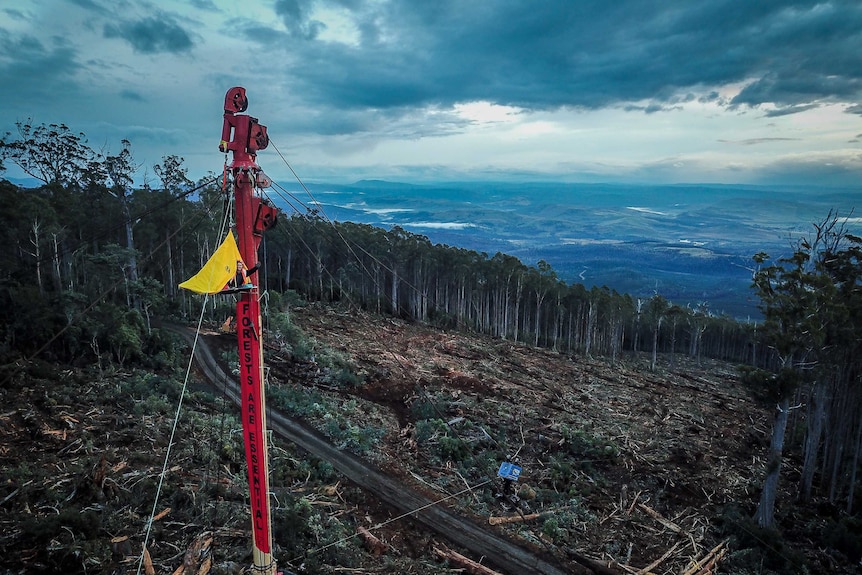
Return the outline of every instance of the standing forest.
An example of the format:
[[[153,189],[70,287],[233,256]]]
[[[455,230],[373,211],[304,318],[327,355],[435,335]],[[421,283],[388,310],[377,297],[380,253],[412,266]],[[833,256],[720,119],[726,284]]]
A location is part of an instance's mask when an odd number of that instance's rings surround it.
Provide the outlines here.
[[[366,325],[428,330],[426,337],[509,346],[511,357],[533,357],[538,374],[557,361],[592,367],[611,379],[627,378],[645,390],[663,377],[712,382],[717,394],[737,389],[750,410],[730,423],[729,434],[748,439],[744,473],[725,501],[688,504],[711,506],[702,529],[727,550],[711,573],[854,573],[862,557],[862,239],[847,231],[847,215],[834,210],[807,223],[808,233],[792,240],[790,255],[752,254],[751,297],[759,302],[762,318],[745,321],[711,312],[708,300],[694,306],[678,305],[659,294],[644,298],[561,280],[547,262],[527,263],[503,253],[488,254],[436,243],[403,229],[333,221],[315,206],[281,215],[261,246],[259,279],[265,326],[274,344],[267,361],[284,370],[293,387],[277,392],[293,416],[327,419],[330,436],[361,455],[381,443],[384,432],[320,417],[321,396],[299,400],[299,393],[369,398],[386,375],[361,364],[360,330],[339,345],[339,331],[314,326],[315,317],[371,318]],[[146,438],[169,424],[189,351],[167,325],[195,326],[199,318],[215,333],[229,330],[234,300],[225,295],[206,299],[176,287],[197,272],[221,242],[230,224],[230,195],[223,173],[190,180],[182,157],[169,155],[153,166],[137,165],[128,140],[115,154],[95,150],[66,126],[26,123],[0,141],[0,169],[14,165],[41,183],[28,189],[0,179],[0,438],[0,572],[133,573],[138,548],[125,549],[123,535],[143,511],[118,500],[150,496],[159,474],[127,475],[142,461],[135,451],[159,451],[168,440]],[[414,449],[434,449],[437,467],[459,469],[461,490],[475,475],[483,436],[495,438],[486,458],[530,453],[531,442],[578,447],[548,460],[531,496],[567,508],[567,513],[537,524],[530,543],[594,573],[688,572],[683,557],[685,538],[639,559],[628,542],[580,544],[577,525],[592,525],[584,533],[602,529],[598,505],[586,520],[587,502],[604,490],[630,515],[642,506],[665,517],[655,532],[695,531],[686,518],[636,496],[633,482],[621,496],[610,477],[631,444],[594,432],[596,423],[562,425],[551,416],[511,421],[507,432],[478,424],[456,396],[414,386],[403,398],[402,430],[410,429]],[[286,457],[298,466],[275,482],[294,487],[283,504],[292,520],[279,531],[279,544],[291,557],[327,540],[334,513],[318,515],[340,482],[324,462],[299,465],[298,456]],[[237,496],[211,475],[185,477],[196,488],[176,488],[171,505],[174,515],[189,510],[172,534],[204,521],[196,506]],[[289,566],[298,572],[328,573],[335,562],[372,570],[343,550]],[[231,469],[242,449],[233,435],[205,454],[203,465]],[[575,380],[562,380],[548,403],[586,394]],[[191,396],[194,409],[219,413],[219,398],[197,390]],[[98,423],[101,411],[71,409],[85,398],[110,405],[108,423]],[[181,563],[187,541],[161,556],[166,571]],[[278,185],[264,191],[275,204],[296,205]],[[187,433],[215,433],[213,421],[202,414]],[[389,371],[422,361],[401,350]],[[685,467],[723,453],[683,457]],[[490,378],[463,375],[478,385],[496,389]],[[489,393],[483,404],[508,402],[508,395]],[[183,456],[196,461],[207,448],[202,444]],[[52,452],[51,466],[27,453]],[[639,570],[667,550],[666,563]],[[628,409],[651,409],[645,395]],[[693,421],[687,429],[707,429],[709,419]],[[590,492],[563,487],[592,481]],[[454,372],[432,368],[428,381]],[[99,425],[93,439],[83,440],[88,425]],[[408,569],[443,559],[432,554]],[[224,563],[212,572],[235,572]],[[471,419],[469,433],[456,430]],[[674,451],[658,467],[670,466]],[[504,435],[512,448],[500,448]]]

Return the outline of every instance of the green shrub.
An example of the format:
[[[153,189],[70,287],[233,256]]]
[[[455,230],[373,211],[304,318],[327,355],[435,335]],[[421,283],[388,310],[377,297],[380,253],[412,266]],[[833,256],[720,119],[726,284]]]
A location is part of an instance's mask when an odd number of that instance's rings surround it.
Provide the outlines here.
[[[362,385],[364,381],[362,377],[353,372],[352,369],[342,368],[330,372],[327,376],[327,381],[337,387],[345,388],[358,387]]]
[[[619,449],[611,442],[589,434],[583,430],[570,428],[567,426],[563,426],[561,432],[565,440],[565,445],[571,455],[579,459],[592,461],[611,460],[615,459],[619,454]]]
[[[427,443],[434,436],[439,433],[445,432],[446,426],[442,420],[438,419],[423,419],[415,423],[415,437],[417,444],[421,446]]]
[[[269,398],[274,406],[285,411],[292,416],[303,417],[322,416],[326,411],[323,406],[325,400],[321,394],[315,390],[293,385],[279,385],[272,386],[267,390]]]
[[[450,460],[456,462],[465,461],[470,455],[470,451],[467,445],[461,438],[447,435],[443,435],[438,440],[438,448],[440,456],[444,460]]]
[[[338,449],[348,450],[361,455],[370,451],[373,446],[377,444],[384,433],[383,430],[370,426],[362,427],[356,426],[347,421],[339,421],[334,418],[328,418],[325,430],[327,434],[336,445]]]

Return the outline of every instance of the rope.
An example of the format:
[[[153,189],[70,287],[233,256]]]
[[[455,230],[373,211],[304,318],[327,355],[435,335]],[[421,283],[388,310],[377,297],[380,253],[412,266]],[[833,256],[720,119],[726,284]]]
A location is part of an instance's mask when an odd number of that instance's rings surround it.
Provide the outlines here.
[[[201,311],[183,384],[171,431],[170,437],[162,468],[153,506],[150,517],[147,522],[147,526],[141,555],[138,566],[137,575],[140,575],[143,566],[144,556],[150,536],[153,522],[158,504],[171,453],[183,403],[190,375],[194,360],[194,356],[206,307],[206,295]]]
[[[272,140],[270,144],[278,154],[316,207],[315,209],[332,228],[338,237],[368,277],[373,279],[373,275],[351,245],[344,236],[334,222],[326,213],[323,208]],[[475,457],[474,449],[471,443],[465,440],[461,433],[453,426],[449,422],[423,383],[418,381],[417,386],[439,419],[444,422],[448,430],[467,450],[474,458],[486,476],[491,477],[484,484],[496,480],[496,469],[480,463]],[[299,214],[299,212],[281,192],[290,196],[309,211],[309,207],[278,183],[273,182],[273,188],[277,195]],[[319,264],[330,280],[334,280],[332,273],[318,257],[316,253],[307,243],[303,237],[295,235],[297,239],[311,256]],[[382,268],[390,273],[396,273],[392,268],[357,243],[355,247]],[[416,293],[422,296],[422,292],[410,281],[405,278],[401,278],[401,282]],[[391,356],[401,368],[403,373],[408,373],[408,368],[394,352]],[[508,458],[510,450],[485,432],[497,447],[505,449]],[[349,300],[354,307],[361,309],[353,300],[349,293],[342,292],[341,296]],[[387,299],[389,299],[393,310],[401,308],[397,301],[391,301],[388,294],[384,292]],[[290,233],[289,229],[285,226],[286,233]]]
[[[196,347],[205,313],[209,294],[205,294],[190,354],[189,361],[182,386],[180,395],[162,468],[156,492],[150,517],[148,520],[142,552],[138,566],[137,575],[140,575],[143,565],[143,561],[150,535],[160,496],[172,450],[184,399],[194,360]],[[229,211],[223,215],[218,237],[223,237],[229,224]]]

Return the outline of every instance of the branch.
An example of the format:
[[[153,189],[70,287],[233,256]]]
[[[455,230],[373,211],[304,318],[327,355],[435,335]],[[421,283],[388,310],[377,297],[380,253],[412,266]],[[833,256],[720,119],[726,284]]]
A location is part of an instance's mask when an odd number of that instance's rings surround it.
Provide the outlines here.
[[[436,554],[442,558],[459,567],[471,575],[502,575],[502,574],[470,559],[444,546],[435,545],[433,549]]]

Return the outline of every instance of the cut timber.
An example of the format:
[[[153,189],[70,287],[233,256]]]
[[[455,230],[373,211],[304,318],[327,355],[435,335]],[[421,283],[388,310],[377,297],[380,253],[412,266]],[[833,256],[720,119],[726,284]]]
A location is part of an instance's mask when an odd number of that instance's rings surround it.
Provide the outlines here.
[[[645,575],[650,572],[655,568],[662,563],[677,550],[681,543],[682,542],[677,542],[676,544],[659,558],[649,565],[637,571],[637,575]]]
[[[212,533],[204,532],[195,539],[189,547],[184,556],[183,562],[173,573],[173,575],[206,575],[210,570],[212,563],[210,555],[210,547],[213,541]]]
[[[358,525],[357,532],[362,539],[367,549],[372,552],[373,555],[378,556],[383,554],[388,550],[389,546],[374,535],[364,527]]]
[[[646,513],[664,526],[678,534],[684,534],[685,532],[680,526],[668,520],[655,510],[642,503],[638,503],[637,507]]]
[[[541,517],[549,513],[531,513],[533,514],[510,516],[491,516],[488,520],[490,525],[497,525],[515,523],[530,521]]]
[[[144,571],[145,575],[155,575],[155,571],[149,551],[145,547],[143,553],[143,563]]]
[[[463,570],[471,575],[502,575],[497,571],[493,570],[462,555],[442,545],[434,545],[433,550],[437,555]]]
[[[621,575],[621,571],[582,555],[573,549],[571,548],[566,548],[565,551],[567,555],[579,564],[597,575]]]
[[[712,575],[719,561],[724,557],[727,552],[727,540],[720,543],[705,555],[702,559],[694,561],[691,564],[681,575]]]

